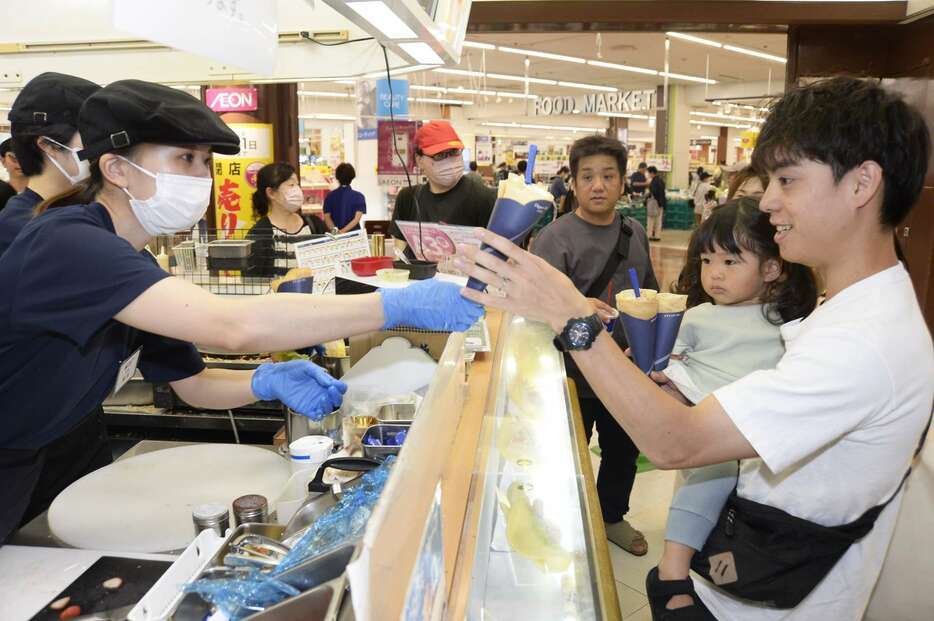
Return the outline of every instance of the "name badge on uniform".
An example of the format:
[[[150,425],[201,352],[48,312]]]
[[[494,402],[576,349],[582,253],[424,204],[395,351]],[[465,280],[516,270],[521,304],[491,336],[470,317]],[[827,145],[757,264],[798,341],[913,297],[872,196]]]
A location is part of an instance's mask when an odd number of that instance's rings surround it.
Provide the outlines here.
[[[113,393],[117,394],[133,376],[136,371],[142,348],[138,347],[135,352],[122,362],[119,369]]]

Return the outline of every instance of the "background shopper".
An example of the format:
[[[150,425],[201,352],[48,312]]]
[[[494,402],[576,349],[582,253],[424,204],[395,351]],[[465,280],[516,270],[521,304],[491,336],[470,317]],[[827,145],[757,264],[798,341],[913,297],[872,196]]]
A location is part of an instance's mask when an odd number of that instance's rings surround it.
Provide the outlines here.
[[[338,165],[335,171],[335,176],[339,184],[338,188],[328,193],[325,199],[323,208],[324,216],[324,221],[329,231],[337,230],[340,234],[361,228],[359,223],[366,212],[366,202],[363,194],[351,188],[351,184],[356,176],[354,167],[350,164],[345,162]]]
[[[487,186],[474,176],[464,176],[462,153],[464,146],[451,125],[445,121],[432,121],[420,127],[415,136],[416,163],[427,179],[426,183],[402,189],[398,194],[393,212],[390,233],[396,241],[397,247],[406,248],[404,238],[395,222],[400,220],[405,221],[439,222],[448,224],[481,227],[487,226],[496,198],[496,190]]]
[[[664,210],[667,204],[666,191],[665,182],[654,165],[647,168],[648,176],[648,197],[646,201],[647,213],[647,227],[650,241],[660,241],[660,235],[663,228]]]
[[[630,287],[629,268],[635,269],[641,286],[658,290],[658,285],[650,260],[647,236],[642,226],[632,218],[623,218],[614,209],[623,189],[626,166],[626,149],[618,140],[601,136],[589,136],[575,142],[570,149],[570,167],[579,202],[574,212],[546,227],[533,242],[532,251],[569,277],[579,291],[589,298],[604,321],[612,320],[616,294]],[[567,373],[577,385],[584,428],[589,442],[594,426],[597,430],[601,454],[597,488],[608,538],[625,550],[638,556],[646,554],[648,547],[644,535],[625,520],[637,467],[638,449],[595,394],[570,356],[565,355]],[[622,349],[628,347],[622,326],[613,331],[613,338]]]
[[[256,261],[256,274],[264,276],[279,276],[298,266],[293,245],[298,242],[326,232],[326,227],[317,216],[302,214],[301,209],[304,199],[296,172],[290,164],[283,162],[264,165],[257,174],[257,188],[254,192],[252,198],[254,212],[261,217],[248,232],[247,238],[254,241],[253,255]]]
[[[77,154],[82,145],[77,129],[78,112],[86,98],[99,89],[98,85],[78,77],[58,73],[48,72],[39,75],[29,81],[18,95],[9,114],[12,137],[12,148],[21,171],[28,179],[28,187],[10,199],[0,214],[0,256],[4,253],[21,230],[34,215],[34,210],[39,203],[67,190],[87,176],[87,165],[80,161]]]

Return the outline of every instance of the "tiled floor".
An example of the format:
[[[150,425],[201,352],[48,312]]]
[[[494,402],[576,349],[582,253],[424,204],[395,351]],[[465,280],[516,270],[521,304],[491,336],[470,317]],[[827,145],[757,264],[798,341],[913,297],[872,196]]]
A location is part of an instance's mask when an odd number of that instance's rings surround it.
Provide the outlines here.
[[[662,551],[664,530],[673,489],[675,472],[653,471],[637,474],[630,500],[630,511],[627,518],[633,526],[645,534],[650,549],[644,557],[636,557],[624,551],[613,543],[609,544],[610,554],[615,576],[620,609],[624,621],[651,621],[651,616],[645,593],[645,577],[649,570],[656,565]],[[691,231],[663,231],[661,242],[652,242],[650,246],[651,258],[661,290],[667,291],[676,280],[683,265],[687,246]],[[595,474],[598,470],[600,458],[591,453]],[[592,447],[597,445],[596,432],[592,440]]]

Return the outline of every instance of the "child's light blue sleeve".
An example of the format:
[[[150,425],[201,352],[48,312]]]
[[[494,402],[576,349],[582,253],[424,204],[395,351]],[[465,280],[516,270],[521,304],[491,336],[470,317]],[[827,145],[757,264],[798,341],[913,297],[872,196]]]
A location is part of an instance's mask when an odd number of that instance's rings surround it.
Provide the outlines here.
[[[672,353],[680,355],[686,352],[694,351],[697,341],[696,336],[696,323],[693,319],[691,309],[688,309],[684,315]]]

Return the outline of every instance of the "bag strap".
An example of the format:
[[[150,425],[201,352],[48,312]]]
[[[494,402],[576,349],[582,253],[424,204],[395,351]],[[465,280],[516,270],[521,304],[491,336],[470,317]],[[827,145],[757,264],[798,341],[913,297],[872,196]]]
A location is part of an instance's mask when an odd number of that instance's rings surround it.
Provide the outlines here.
[[[602,272],[598,278],[584,294],[587,297],[601,298],[621,262],[628,257],[629,245],[633,230],[631,226],[625,222],[626,218],[620,215],[620,227],[615,250],[610,254]]]
[[[888,504],[898,495],[912,471],[912,467],[910,464],[898,486],[888,499],[879,505],[873,506],[857,519],[846,526],[846,528],[853,528],[859,530],[863,530],[867,525],[866,533],[871,528],[878,517]],[[918,457],[922,450],[931,425],[934,420],[934,409],[933,407],[926,424],[923,428],[918,444],[911,461],[913,462]]]

